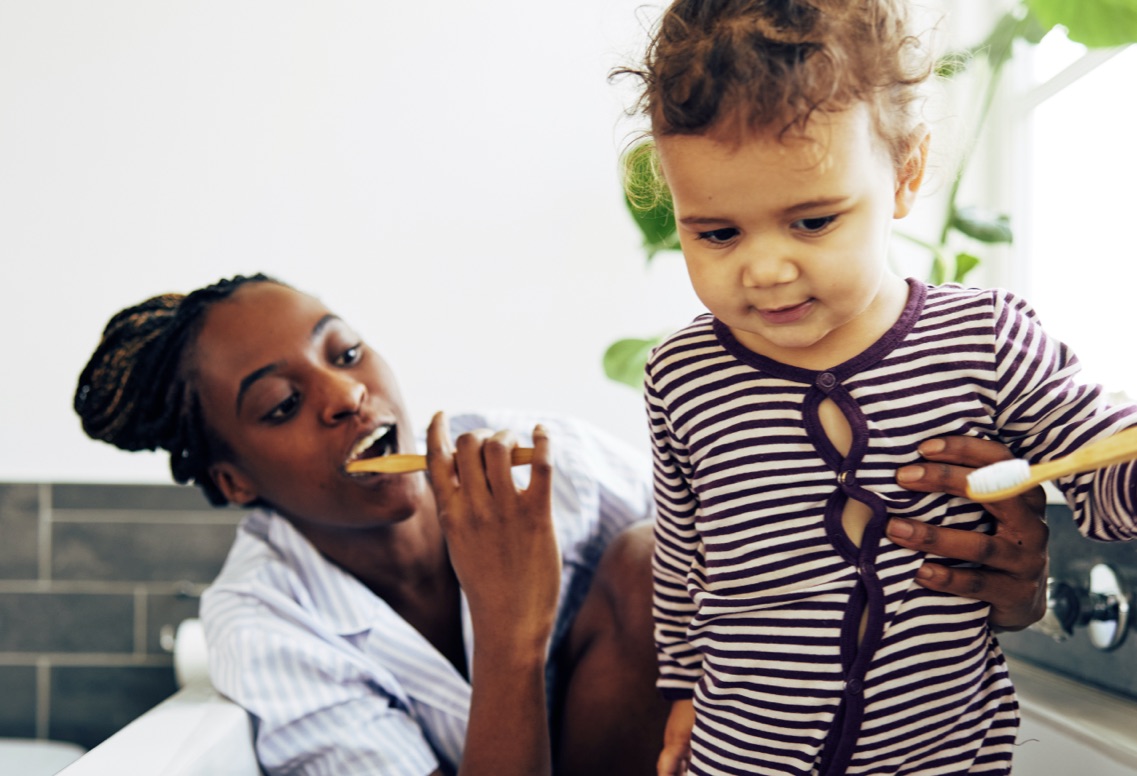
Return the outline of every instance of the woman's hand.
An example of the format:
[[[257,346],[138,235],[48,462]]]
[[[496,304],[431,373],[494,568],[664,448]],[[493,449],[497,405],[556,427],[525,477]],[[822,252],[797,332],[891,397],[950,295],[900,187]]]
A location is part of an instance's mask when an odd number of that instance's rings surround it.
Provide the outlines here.
[[[996,521],[995,532],[989,535],[966,530],[947,528],[901,518],[891,518],[886,530],[890,539],[903,546],[955,559],[980,563],[983,568],[973,569],[950,568],[933,561],[926,561],[917,574],[917,582],[925,587],[991,603],[991,624],[1005,630],[1021,630],[1041,618],[1046,610],[1046,582],[1048,574],[1048,529],[1044,521],[1046,496],[1040,486],[1017,498],[983,505]],[[971,437],[947,437],[927,441],[920,446],[920,452],[928,462],[904,467],[898,473],[898,482],[909,489],[926,492],[943,492],[966,497],[966,476],[972,469],[1014,457],[1003,444]]]
[[[428,470],[451,563],[468,602],[474,631],[470,713],[459,776],[547,776],[552,770],[545,681],[545,660],[556,612],[560,581],[560,556],[552,523],[551,490],[552,471],[548,439],[541,426],[534,429],[534,454],[529,487],[520,491],[511,477],[511,454],[517,440],[510,432],[479,432],[463,434],[452,444],[444,415],[437,413],[427,431]]]
[[[560,585],[560,557],[552,524],[551,490],[552,470],[548,437],[540,425],[533,431],[534,450],[529,487],[519,491],[511,475],[511,454],[518,442],[511,431],[464,433],[452,444],[444,414],[437,413],[427,431],[428,468],[453,568],[468,600],[478,639],[500,640],[509,643],[545,647],[552,630]]]

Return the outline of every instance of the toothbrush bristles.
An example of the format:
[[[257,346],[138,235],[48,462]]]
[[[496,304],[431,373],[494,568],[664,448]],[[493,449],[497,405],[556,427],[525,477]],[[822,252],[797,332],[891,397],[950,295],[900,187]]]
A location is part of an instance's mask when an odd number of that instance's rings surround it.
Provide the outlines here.
[[[973,471],[967,476],[968,489],[975,494],[984,494],[1016,487],[1031,478],[1030,465],[1027,461],[1020,459],[1013,459],[995,463]]]

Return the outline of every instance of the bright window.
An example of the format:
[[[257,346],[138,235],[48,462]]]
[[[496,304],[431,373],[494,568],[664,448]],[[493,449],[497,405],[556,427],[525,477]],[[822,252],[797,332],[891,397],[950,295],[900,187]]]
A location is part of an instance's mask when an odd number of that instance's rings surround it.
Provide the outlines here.
[[[1030,66],[1023,69],[1012,141],[1026,144],[1018,158],[1025,167],[1016,205],[1017,246],[1014,252],[1014,283],[1035,306],[1047,330],[1067,342],[1079,355],[1088,378],[1106,385],[1107,390],[1137,395],[1137,351],[1131,345],[1137,299],[1137,264],[1131,227],[1137,220],[1137,143],[1134,135],[1137,113],[1132,101],[1137,75],[1137,47],[1112,52],[1090,52],[1056,32],[1028,52]]]

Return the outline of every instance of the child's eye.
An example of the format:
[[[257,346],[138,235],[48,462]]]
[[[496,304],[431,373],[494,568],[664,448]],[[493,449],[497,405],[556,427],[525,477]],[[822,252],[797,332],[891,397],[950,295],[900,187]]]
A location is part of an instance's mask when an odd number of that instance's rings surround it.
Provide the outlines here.
[[[697,239],[701,240],[714,244],[721,244],[726,243],[733,239],[739,234],[739,230],[735,228],[723,228],[697,233]]]
[[[262,419],[266,421],[277,423],[285,421],[295,413],[299,406],[300,400],[299,394],[294,392],[286,399],[271,409]]]
[[[356,363],[362,358],[363,348],[362,342],[348,348],[339,355],[334,361],[335,366],[350,366]]]
[[[814,233],[823,231],[838,219],[835,215],[824,216],[799,219],[792,224],[792,228],[808,233]]]

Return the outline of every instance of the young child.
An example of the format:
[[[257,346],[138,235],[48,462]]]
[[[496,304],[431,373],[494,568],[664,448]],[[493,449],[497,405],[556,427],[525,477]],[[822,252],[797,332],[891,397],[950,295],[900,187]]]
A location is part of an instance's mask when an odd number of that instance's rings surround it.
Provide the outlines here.
[[[896,483],[898,468],[918,461],[920,442],[958,433],[1003,440],[1019,458],[1048,460],[1137,423],[1137,409],[1106,406],[1099,387],[1078,383],[1075,356],[1041,330],[1032,309],[1007,291],[932,286],[893,274],[886,259],[891,221],[910,212],[924,176],[929,133],[918,117],[921,87],[932,69],[924,47],[910,32],[902,0],[779,2],[768,0],[677,0],[666,11],[638,75],[664,181],[671,192],[690,281],[708,311],[654,350],[645,373],[645,395],[654,448],[656,487],[655,616],[661,690],[673,703],[659,774],[1007,774],[1017,732],[1017,704],[1003,657],[989,629],[987,604],[926,589],[915,582],[922,555],[890,543],[882,529],[889,516],[987,531],[984,509],[959,497],[911,492]],[[1131,463],[1060,481],[1084,534],[1109,541],[1136,536],[1137,476]]]

